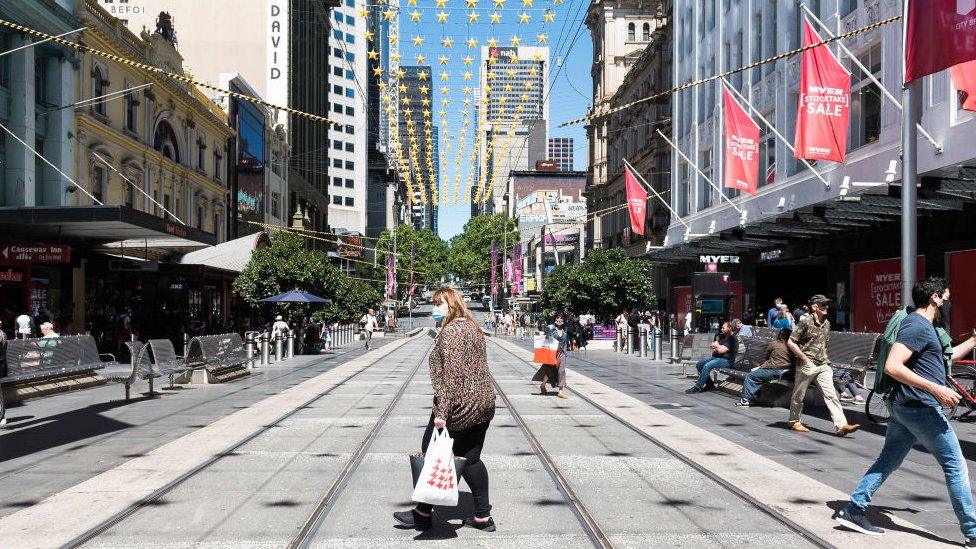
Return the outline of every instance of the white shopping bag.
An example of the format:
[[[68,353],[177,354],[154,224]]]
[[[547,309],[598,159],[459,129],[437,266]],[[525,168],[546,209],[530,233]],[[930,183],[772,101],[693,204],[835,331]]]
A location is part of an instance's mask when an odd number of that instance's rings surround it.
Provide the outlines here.
[[[423,468],[412,495],[412,501],[433,505],[444,506],[456,506],[458,502],[458,481],[453,452],[453,440],[448,434],[446,429],[440,430],[435,429],[427,449]]]
[[[536,335],[534,338],[534,355],[533,362],[545,365],[558,365],[558,354],[559,342],[554,339],[546,335]]]

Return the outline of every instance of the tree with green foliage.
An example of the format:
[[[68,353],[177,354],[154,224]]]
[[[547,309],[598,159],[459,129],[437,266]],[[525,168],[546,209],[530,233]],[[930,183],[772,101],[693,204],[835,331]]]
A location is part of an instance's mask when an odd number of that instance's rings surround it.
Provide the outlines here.
[[[631,309],[636,306],[652,306],[656,300],[650,280],[647,275],[648,266],[647,262],[630,258],[624,248],[600,249],[589,251],[587,257],[578,265],[561,265],[545,277],[541,297],[541,304],[546,315],[550,316],[554,311],[567,307],[576,314],[593,313],[599,322],[611,322],[624,308]]]
[[[415,230],[411,224],[399,224],[396,229],[397,279],[400,290],[405,292],[409,281],[411,248],[416,244],[416,255],[414,265],[414,280],[417,285],[435,284],[447,276],[448,244],[429,229]],[[376,245],[376,261],[377,267],[374,271],[377,278],[385,278],[385,268],[388,251],[391,247],[392,231],[384,230],[380,235]]]
[[[338,322],[351,322],[357,320],[368,307],[378,305],[382,298],[379,292],[362,281],[350,279],[331,263],[329,257],[324,252],[307,249],[302,235],[281,231],[274,234],[270,246],[256,250],[247,265],[234,282],[234,290],[264,319],[269,319],[278,314],[293,317],[305,316],[314,312],[318,316],[326,316]],[[262,298],[296,289],[333,300],[331,304],[323,305],[296,303],[261,303]]]
[[[515,221],[502,214],[497,214],[492,216],[474,216],[466,223],[461,233],[451,239],[448,263],[449,271],[462,280],[472,282],[486,282],[490,279],[491,264],[491,251],[493,244],[497,244],[500,250],[499,259],[512,255],[515,245],[519,242],[520,236]],[[506,242],[507,231],[507,247],[502,251],[503,246]],[[501,268],[497,271],[501,277]]]

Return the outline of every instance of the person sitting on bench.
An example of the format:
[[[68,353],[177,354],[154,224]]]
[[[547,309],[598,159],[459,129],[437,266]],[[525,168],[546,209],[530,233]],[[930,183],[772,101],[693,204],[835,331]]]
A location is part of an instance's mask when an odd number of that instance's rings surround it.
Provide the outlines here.
[[[717,368],[729,368],[734,362],[738,347],[738,339],[733,330],[730,322],[723,322],[720,333],[716,335],[714,340],[710,345],[712,352],[711,358],[701,359],[696,366],[699,373],[698,379],[692,388],[684,392],[690,394],[703,392],[714,388],[714,383],[711,378],[711,371]]]
[[[785,328],[780,330],[775,339],[768,344],[766,359],[760,366],[747,374],[744,379],[741,397],[735,406],[749,407],[756,404],[761,386],[765,382],[794,377],[796,356],[789,347],[788,343],[792,330]]]

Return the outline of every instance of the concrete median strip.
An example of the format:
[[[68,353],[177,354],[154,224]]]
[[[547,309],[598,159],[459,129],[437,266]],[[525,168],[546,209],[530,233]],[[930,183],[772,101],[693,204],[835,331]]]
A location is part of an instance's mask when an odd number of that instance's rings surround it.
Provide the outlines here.
[[[34,505],[0,519],[0,547],[24,549],[58,547],[92,529],[177,479],[186,472],[248,437],[261,428],[394,352],[412,340],[402,339],[388,344],[223,418],[180,438],[54,495]]]
[[[867,536],[843,529],[832,519],[834,506],[847,502],[849,495],[679,418],[570,369],[567,373],[568,386],[671,449],[731,483],[747,496],[764,504],[777,513],[835,547],[852,547],[893,549],[925,547],[958,547],[958,542],[952,543],[914,524],[891,515],[885,515],[891,524],[883,524],[887,531],[883,537]],[[495,343],[531,363],[533,353],[506,341],[494,339]],[[858,479],[851,478],[852,490]],[[947,510],[947,519],[952,517],[951,510]],[[865,471],[871,463],[865,462]]]

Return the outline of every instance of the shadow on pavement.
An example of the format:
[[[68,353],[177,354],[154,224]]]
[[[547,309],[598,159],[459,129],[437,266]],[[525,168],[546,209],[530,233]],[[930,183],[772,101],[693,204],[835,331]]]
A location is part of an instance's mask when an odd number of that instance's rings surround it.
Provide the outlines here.
[[[904,509],[895,509],[871,506],[867,509],[866,514],[871,523],[886,530],[902,532],[915,535],[919,537],[921,542],[925,540],[942,543],[950,545],[959,545],[958,541],[945,538],[932,533],[899,525],[892,521],[887,512],[888,511],[904,511]],[[849,503],[846,501],[842,501],[836,500],[825,503],[833,512],[832,518]],[[834,529],[847,531],[847,529],[839,525]]]
[[[12,423],[0,438],[0,462],[16,459],[33,453],[128,428],[133,425],[106,417],[103,412],[144,400],[143,398],[134,398],[127,402],[122,400],[96,404],[49,417],[39,418],[23,423]]]

